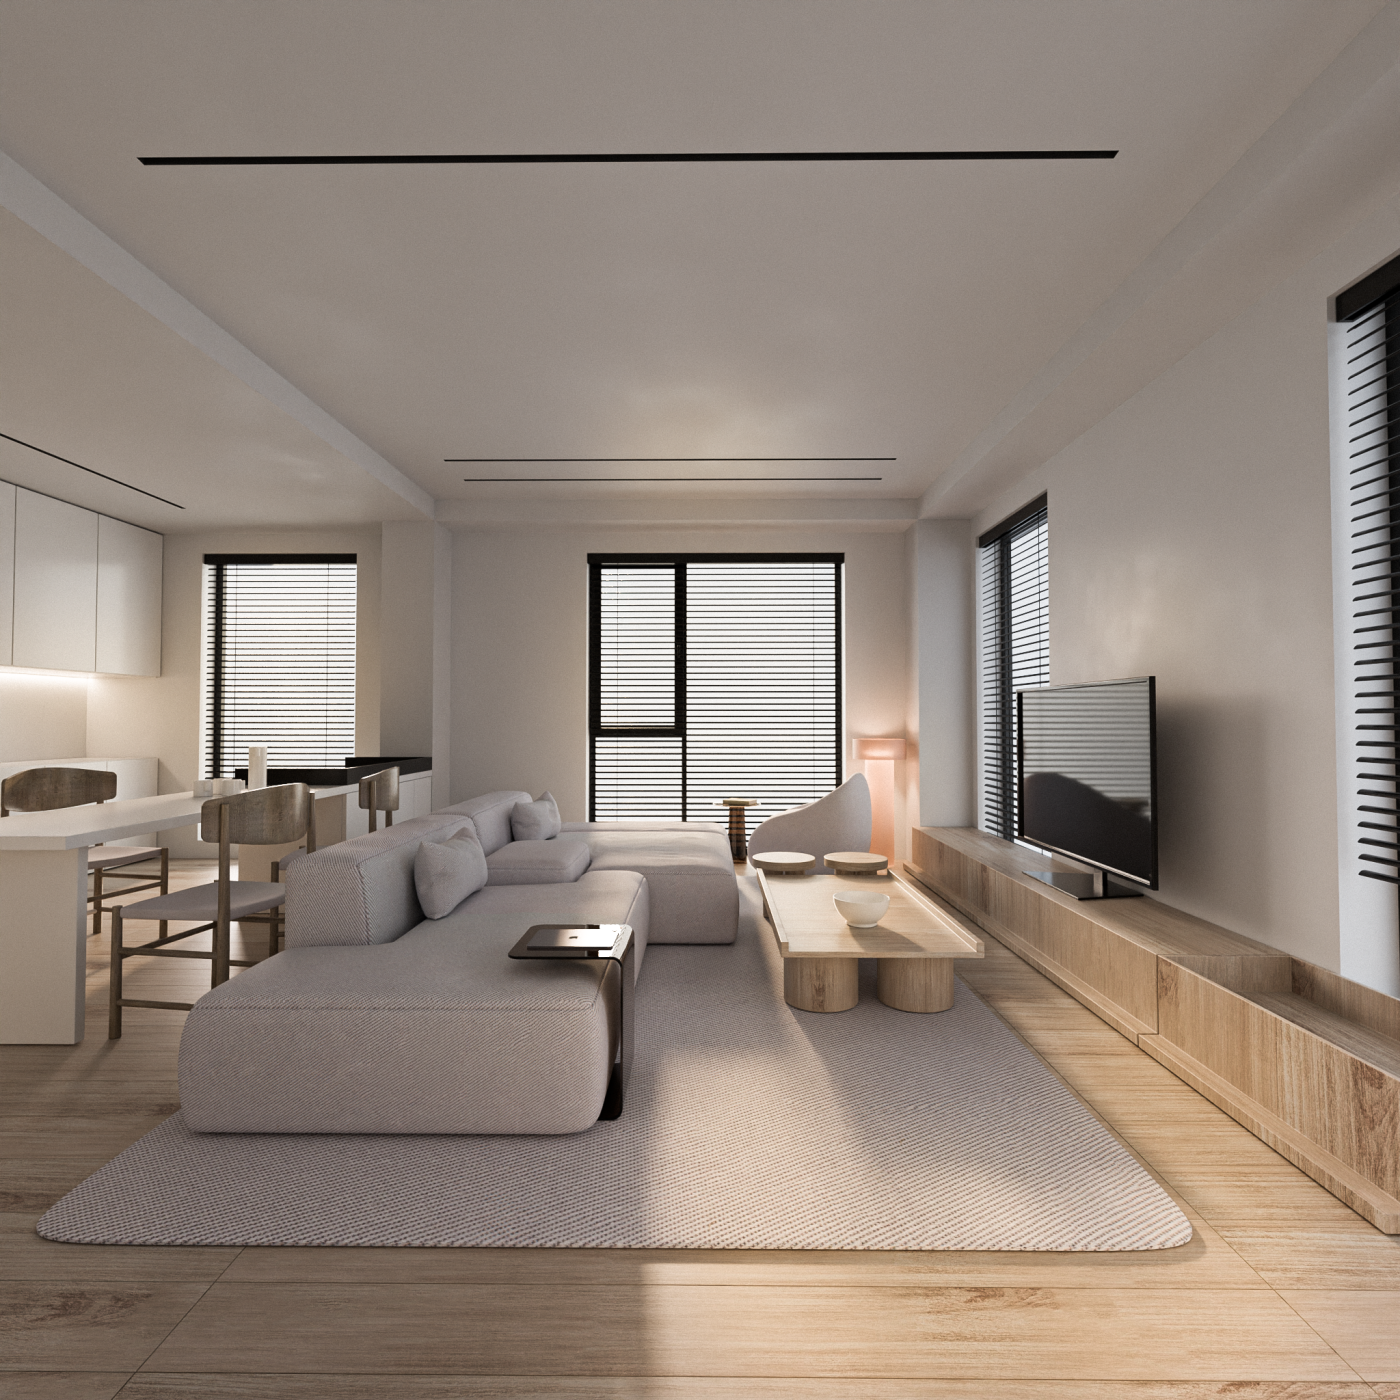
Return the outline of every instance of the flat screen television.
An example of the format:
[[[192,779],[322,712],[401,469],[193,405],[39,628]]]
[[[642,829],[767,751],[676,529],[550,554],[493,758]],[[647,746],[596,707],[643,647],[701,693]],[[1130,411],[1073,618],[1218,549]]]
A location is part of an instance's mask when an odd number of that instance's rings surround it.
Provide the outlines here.
[[[1021,690],[1017,694],[1017,745],[1018,838],[1094,868],[1092,872],[1025,872],[1080,899],[1130,896],[1158,887],[1155,710],[1155,677],[1145,677]]]

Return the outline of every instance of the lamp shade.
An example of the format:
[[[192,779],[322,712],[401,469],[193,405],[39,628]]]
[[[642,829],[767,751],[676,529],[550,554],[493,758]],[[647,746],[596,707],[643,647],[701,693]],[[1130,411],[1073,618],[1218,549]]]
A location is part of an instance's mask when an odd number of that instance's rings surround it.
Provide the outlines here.
[[[903,760],[906,755],[906,740],[901,737],[857,737],[855,746],[857,759],[888,759]]]

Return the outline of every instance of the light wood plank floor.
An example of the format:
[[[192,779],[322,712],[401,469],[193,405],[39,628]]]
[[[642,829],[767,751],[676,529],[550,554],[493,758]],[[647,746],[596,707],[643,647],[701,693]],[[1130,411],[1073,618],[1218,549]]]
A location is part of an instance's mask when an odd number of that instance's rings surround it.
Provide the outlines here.
[[[1178,1251],[1122,1255],[436,1250],[98,1248],[49,1244],[33,1234],[33,1221],[53,1200],[177,1108],[175,1058],[182,1013],[129,1009],[122,1041],[105,1040],[106,939],[89,943],[89,1038],[79,1047],[0,1047],[0,1392],[10,1400],[297,1397],[404,1400],[504,1397],[658,1400],[823,1397],[832,1400],[1157,1400],[1400,1397],[1400,1241],[1381,1234],[989,937],[986,961],[958,963],[958,973],[1031,1043],[1171,1192],[1195,1225],[1196,1239]],[[207,963],[147,959],[128,966],[130,995],[193,999],[207,984]],[[211,879],[212,866],[178,862],[177,884]],[[261,957],[267,933],[253,926],[237,945]]]

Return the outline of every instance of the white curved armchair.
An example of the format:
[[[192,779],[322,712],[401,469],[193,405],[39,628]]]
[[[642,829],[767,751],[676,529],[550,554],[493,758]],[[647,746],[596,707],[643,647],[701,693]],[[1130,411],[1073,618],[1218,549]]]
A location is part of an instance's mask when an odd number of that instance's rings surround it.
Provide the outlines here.
[[[749,856],[769,851],[792,850],[809,853],[817,857],[816,873],[825,873],[828,869],[821,858],[830,851],[869,851],[872,831],[872,811],[869,787],[863,774],[858,773],[829,794],[807,805],[768,819],[758,826],[748,841]]]

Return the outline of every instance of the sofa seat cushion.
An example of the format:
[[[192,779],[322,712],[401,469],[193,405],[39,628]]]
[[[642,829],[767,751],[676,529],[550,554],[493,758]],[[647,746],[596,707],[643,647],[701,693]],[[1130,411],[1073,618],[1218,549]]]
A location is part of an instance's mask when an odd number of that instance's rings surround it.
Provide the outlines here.
[[[495,886],[567,883],[574,881],[589,868],[591,856],[588,844],[578,837],[559,837],[554,839],[515,841],[486,857],[487,884]]]
[[[191,1129],[203,1132],[448,1133],[569,1133],[590,1128],[601,1108],[616,1047],[614,964],[588,961],[512,961],[507,953],[530,925],[551,922],[627,922],[635,928],[638,966],[646,946],[647,886],[636,874],[611,871],[567,886],[484,888],[443,919],[424,923],[390,945],[292,949],[262,963],[206,994],[189,1014],[181,1040],[179,1068],[182,1105]]]
[[[649,937],[650,943],[732,944],[737,934],[739,900],[737,880],[727,837],[721,829],[704,824],[666,823],[664,829],[617,830],[615,824],[597,824],[577,834],[591,850],[590,873],[620,870],[634,871],[646,877],[650,891],[651,919]]]

